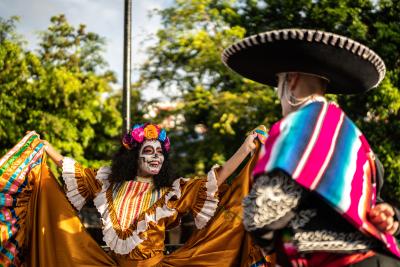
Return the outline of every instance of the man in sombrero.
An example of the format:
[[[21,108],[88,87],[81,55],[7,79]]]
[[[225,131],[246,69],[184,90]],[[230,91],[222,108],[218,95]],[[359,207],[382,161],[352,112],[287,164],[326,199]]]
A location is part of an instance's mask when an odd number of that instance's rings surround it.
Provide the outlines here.
[[[367,47],[346,37],[322,31],[299,29],[285,29],[271,31],[251,36],[227,48],[223,54],[223,61],[228,67],[247,78],[265,84],[276,87],[281,102],[283,118],[272,126],[253,173],[255,182],[250,193],[244,201],[244,225],[267,252],[276,251],[278,264],[282,266],[399,266],[400,249],[394,236],[399,233],[398,211],[381,200],[379,193],[383,183],[383,169],[368,143],[366,138],[336,103],[329,102],[324,98],[325,93],[338,94],[360,94],[378,86],[385,74],[385,65],[379,56]]]

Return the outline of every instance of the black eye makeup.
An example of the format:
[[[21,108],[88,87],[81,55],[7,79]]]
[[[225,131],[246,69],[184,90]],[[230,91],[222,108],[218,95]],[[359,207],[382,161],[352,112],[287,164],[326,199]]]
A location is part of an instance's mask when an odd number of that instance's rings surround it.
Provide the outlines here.
[[[152,154],[154,151],[153,147],[149,146],[147,146],[143,148],[143,154]]]

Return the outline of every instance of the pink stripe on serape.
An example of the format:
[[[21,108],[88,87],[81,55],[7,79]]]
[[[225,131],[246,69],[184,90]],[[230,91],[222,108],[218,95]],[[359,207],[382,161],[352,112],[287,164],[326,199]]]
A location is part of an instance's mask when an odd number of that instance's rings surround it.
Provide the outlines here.
[[[320,116],[325,116],[323,119],[322,125],[320,130],[314,130],[314,132],[319,134],[311,149],[311,152],[308,157],[307,161],[313,164],[308,164],[306,163],[304,168],[296,180],[299,183],[307,188],[311,188],[311,187],[325,162],[327,160],[327,156],[330,151],[332,146],[336,145],[336,143],[332,144],[331,140],[332,140],[336,132],[337,128],[341,126],[340,122],[341,120],[341,111],[334,106],[330,105],[327,110],[326,114],[321,112]]]
[[[265,172],[266,170],[267,164],[270,158],[271,154],[273,150],[273,145],[275,147],[277,138],[280,136],[280,129],[282,121],[281,119],[280,121],[274,124],[271,128],[268,134],[268,140],[263,146],[260,152],[259,158],[257,163],[253,171],[253,176],[256,176]]]
[[[318,115],[318,117],[310,138],[305,150],[303,154],[301,155],[300,160],[297,166],[292,174],[292,178],[294,179],[298,179],[299,177],[303,172],[305,165],[306,167],[309,160],[309,158],[310,154],[313,149],[321,131],[321,125],[323,125],[324,119],[328,108],[327,103],[323,102],[323,105]],[[309,185],[306,186],[309,187]]]
[[[360,134],[360,140],[365,150],[366,149],[368,150],[364,152],[368,154],[368,157],[369,165],[371,169],[371,181],[372,189],[371,187],[372,193],[371,191],[372,196],[371,197],[371,201],[372,203],[376,203],[376,182],[377,184],[376,178],[377,172],[376,168],[375,157],[373,153],[367,140],[364,135]]]
[[[361,227],[366,220],[367,222],[367,213],[372,203],[370,201],[371,194],[370,179],[371,175],[369,163],[367,156],[365,152],[365,149],[362,145],[357,152],[356,170],[352,178],[351,187],[351,191],[349,196],[344,196],[351,200],[350,205],[347,211],[342,211],[345,218],[352,221],[356,226]],[[375,233],[374,236],[378,236]]]

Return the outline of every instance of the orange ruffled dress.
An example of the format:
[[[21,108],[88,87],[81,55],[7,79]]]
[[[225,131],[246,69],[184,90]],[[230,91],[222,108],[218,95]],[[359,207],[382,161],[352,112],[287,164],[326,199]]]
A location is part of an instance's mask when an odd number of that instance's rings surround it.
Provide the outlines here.
[[[105,166],[97,171],[83,167],[70,158],[64,159],[62,176],[65,182],[66,193],[58,184],[46,165],[46,155],[38,135],[34,132],[30,132],[0,160],[0,233],[1,240],[0,261],[3,266],[184,266],[267,266],[266,260],[252,243],[248,235],[244,232],[241,220],[242,212],[241,201],[249,189],[249,174],[254,163],[254,156],[230,186],[222,185],[219,194],[214,170],[210,171],[207,177],[190,179],[182,178],[175,180],[172,187],[155,190],[151,184],[141,181],[128,181],[117,185],[109,182],[110,168]],[[164,255],[164,247],[165,229],[179,224],[180,217],[187,212],[192,213],[198,229],[184,246],[170,255]],[[100,214],[103,227],[103,238],[111,252],[107,253],[90,237],[76,214],[90,198],[91,198]]]

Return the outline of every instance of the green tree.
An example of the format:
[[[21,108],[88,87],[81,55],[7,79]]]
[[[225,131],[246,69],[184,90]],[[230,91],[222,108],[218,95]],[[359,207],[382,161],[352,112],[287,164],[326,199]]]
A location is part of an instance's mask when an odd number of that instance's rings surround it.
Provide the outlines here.
[[[108,159],[117,144],[121,134],[122,122],[120,111],[120,92],[114,92],[112,85],[116,81],[115,76],[112,72],[106,69],[106,63],[102,55],[104,40],[95,33],[86,32],[84,24],[76,28],[69,24],[63,15],[51,17],[51,24],[47,30],[42,32],[38,53],[27,51],[11,37],[15,35],[15,19],[0,21],[0,34],[1,38],[0,47],[0,146],[3,153],[19,140],[27,130],[35,130],[48,140],[65,155],[72,156],[84,163],[96,166],[100,164],[102,160]],[[133,100],[138,101],[138,94]]]
[[[349,96],[330,96],[339,102],[348,114],[358,125],[368,138],[372,146],[386,168],[386,182],[385,193],[387,198],[399,204],[400,194],[400,165],[399,144],[400,131],[399,112],[400,102],[399,85],[400,62],[398,48],[400,44],[400,2],[388,0],[375,1],[365,0],[266,0],[262,1],[250,0],[194,0],[188,1],[176,0],[171,7],[160,11],[163,27],[158,31],[156,44],[149,49],[149,61],[142,65],[142,87],[154,82],[159,83],[159,88],[167,93],[168,88],[177,88],[182,94],[175,99],[182,102],[180,108],[175,110],[175,114],[183,114],[185,121],[179,128],[179,134],[173,138],[176,155],[179,159],[178,173],[200,173],[213,164],[223,160],[239,146],[244,137],[244,133],[262,122],[269,126],[279,117],[280,106],[271,89],[242,78],[230,71],[221,63],[220,54],[225,47],[242,37],[268,30],[289,27],[315,28],[333,32],[351,37],[371,47],[382,56],[388,67],[387,76],[380,87],[363,95]],[[194,130],[196,125],[205,125],[206,133],[200,134]]]

